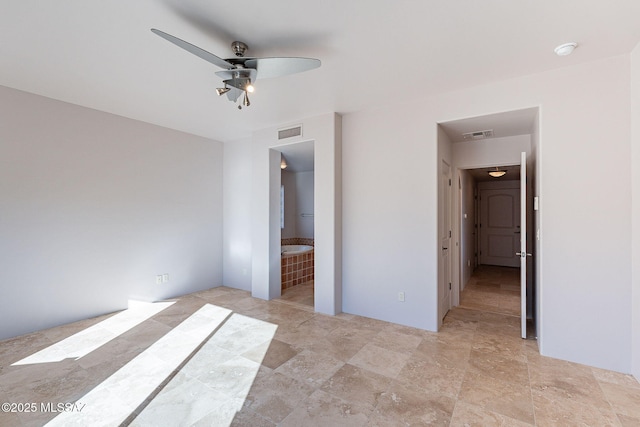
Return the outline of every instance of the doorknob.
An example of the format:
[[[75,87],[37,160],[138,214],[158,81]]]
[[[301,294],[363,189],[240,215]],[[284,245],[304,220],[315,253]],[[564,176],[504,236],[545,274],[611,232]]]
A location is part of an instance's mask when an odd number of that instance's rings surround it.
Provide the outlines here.
[[[531,258],[532,254],[531,253],[519,252],[517,252],[516,255],[522,257],[520,258],[525,258],[526,256],[530,256]]]

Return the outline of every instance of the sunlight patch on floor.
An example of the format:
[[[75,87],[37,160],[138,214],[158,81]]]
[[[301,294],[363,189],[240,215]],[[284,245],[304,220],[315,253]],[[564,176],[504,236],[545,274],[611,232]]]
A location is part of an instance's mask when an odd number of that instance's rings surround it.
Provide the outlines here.
[[[20,365],[57,362],[67,359],[78,359],[88,354],[170,306],[175,302],[162,302],[152,303],[137,301],[129,301],[129,308],[75,334],[13,364],[12,366]]]
[[[67,412],[62,413],[48,423],[47,426],[109,426],[118,425],[124,421],[203,343],[227,318],[231,314],[231,310],[207,304],[201,308],[112,375],[76,402],[83,407],[81,411]],[[162,422],[155,425],[168,425]]]
[[[225,323],[202,347],[179,372],[145,408],[129,426],[188,425],[204,425],[229,426],[242,407],[277,329],[277,325],[234,313]]]

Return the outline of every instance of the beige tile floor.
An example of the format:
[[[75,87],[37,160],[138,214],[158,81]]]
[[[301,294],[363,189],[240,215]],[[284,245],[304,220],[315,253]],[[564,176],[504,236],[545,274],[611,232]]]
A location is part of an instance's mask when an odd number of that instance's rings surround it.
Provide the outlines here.
[[[465,287],[460,297],[460,306],[466,308],[479,310],[488,312],[519,316],[520,314],[520,269],[503,267],[481,265],[477,267],[473,275]]]
[[[77,402],[137,356],[142,355],[155,343],[206,303],[229,309],[235,313],[154,392],[123,424],[146,426],[200,425],[269,426],[374,426],[433,425],[472,426],[640,426],[640,384],[630,376],[540,356],[535,342],[519,339],[518,316],[474,308],[471,296],[462,307],[451,309],[439,334],[349,314],[332,317],[312,312],[312,284],[287,291],[280,300],[266,301],[253,298],[246,292],[222,287],[187,295],[166,309],[77,360],[70,358],[59,362],[15,366],[11,364],[111,316],[102,316],[0,342],[0,402]],[[0,426],[39,426],[55,419],[56,413],[38,411],[30,413],[0,412]],[[260,331],[275,331],[274,337],[265,340]],[[500,283],[499,279],[489,277],[488,282]]]

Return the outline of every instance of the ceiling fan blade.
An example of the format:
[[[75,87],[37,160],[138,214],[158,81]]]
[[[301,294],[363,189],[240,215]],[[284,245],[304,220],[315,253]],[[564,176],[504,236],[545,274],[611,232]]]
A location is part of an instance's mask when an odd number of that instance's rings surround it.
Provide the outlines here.
[[[306,71],[320,67],[322,61],[312,58],[288,57],[273,57],[271,58],[252,58],[245,61],[244,66],[248,68],[253,68],[257,70],[257,78],[261,79],[277,77]]]
[[[236,66],[213,54],[194,45],[180,39],[155,28],[152,28],[151,31],[161,37],[195,55],[219,67],[227,69],[234,69]]]

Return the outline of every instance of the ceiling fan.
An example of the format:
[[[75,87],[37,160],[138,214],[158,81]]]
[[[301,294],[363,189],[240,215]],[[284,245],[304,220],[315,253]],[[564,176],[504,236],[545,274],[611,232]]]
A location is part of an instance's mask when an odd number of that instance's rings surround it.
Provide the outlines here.
[[[264,58],[244,57],[248,47],[244,42],[234,41],[231,45],[235,58],[223,59],[205,50],[153,27],[152,32],[174,44],[203,59],[223,69],[214,74],[221,77],[225,87],[215,89],[219,96],[226,94],[230,101],[237,102],[240,95],[244,94],[243,105],[248,107],[250,103],[247,93],[254,92],[253,83],[259,78],[263,79],[282,76],[306,71],[317,68],[321,65],[321,61],[313,58],[289,57],[270,57]],[[242,110],[242,105],[237,106]]]

